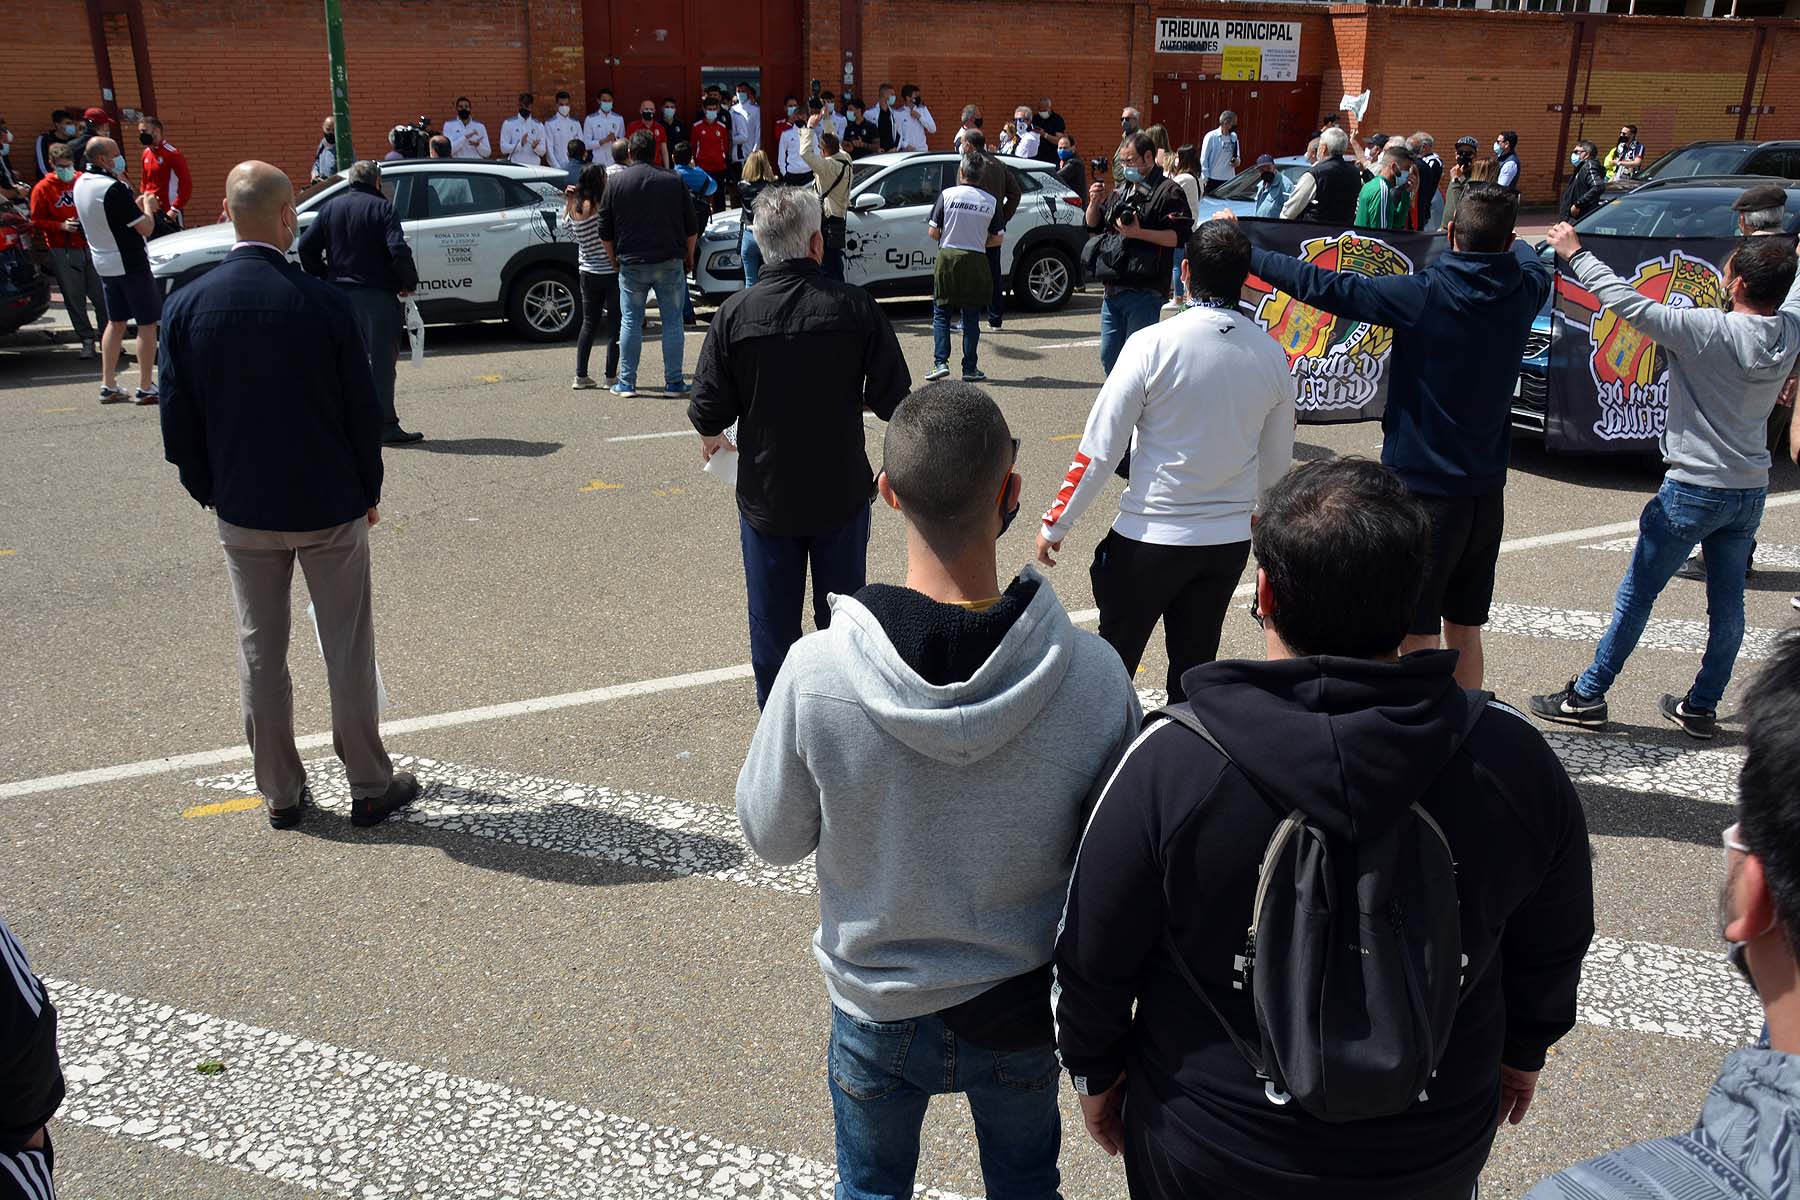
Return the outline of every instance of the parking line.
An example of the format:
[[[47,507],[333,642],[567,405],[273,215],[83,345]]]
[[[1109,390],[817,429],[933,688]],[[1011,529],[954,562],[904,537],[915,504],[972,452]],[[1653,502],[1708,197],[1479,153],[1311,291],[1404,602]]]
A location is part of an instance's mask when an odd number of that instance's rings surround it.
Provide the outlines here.
[[[655,433],[609,437],[604,440],[609,443],[620,443],[664,439],[687,436],[698,437],[698,433],[690,428],[685,430],[679,430]]]
[[[213,803],[193,806],[186,809],[180,814],[183,819],[190,819],[241,812],[263,807],[263,801],[259,794]]]
[[[692,688],[754,677],[750,663],[543,697],[495,704],[387,722],[381,727],[384,736],[426,731]],[[0,800],[243,761],[251,757],[248,747],[236,746],[23,780],[0,783]],[[1504,541],[1499,551],[1505,554],[1617,535],[1635,530],[1637,522],[1621,522]],[[295,741],[300,751],[330,746],[333,736],[327,732],[303,736]],[[1765,508],[1786,507],[1800,502],[1800,491],[1768,498]],[[1080,624],[1098,619],[1097,608],[1070,613],[1071,620]],[[1247,582],[1233,591],[1233,599],[1249,598],[1255,586]]]

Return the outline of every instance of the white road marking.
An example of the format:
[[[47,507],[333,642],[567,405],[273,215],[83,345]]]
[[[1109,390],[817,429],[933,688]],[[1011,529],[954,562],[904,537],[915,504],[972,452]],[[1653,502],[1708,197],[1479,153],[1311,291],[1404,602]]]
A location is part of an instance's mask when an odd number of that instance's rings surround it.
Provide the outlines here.
[[[1101,342],[1100,338],[1096,338],[1034,347],[1039,350],[1051,350],[1094,347],[1100,346]]]
[[[1563,640],[1598,642],[1611,620],[1611,614],[1512,604],[1493,604],[1485,633]],[[1707,639],[1707,623],[1703,621],[1651,617],[1638,642],[1638,648],[1651,648],[1698,654],[1704,651]],[[1746,629],[1738,656],[1739,662],[1765,659],[1773,650],[1781,631],[1751,627]]]
[[[608,437],[604,440],[609,443],[618,443],[666,439],[680,437],[696,437],[700,436],[690,427],[689,429],[645,434]]]
[[[1736,1047],[1749,1045],[1759,1033],[1764,1015],[1752,992],[1725,960],[1723,953],[1596,936],[1584,963],[1576,1019],[1584,1024]]]
[[[310,1190],[341,1196],[499,1196],[570,1200],[829,1200],[835,1178],[833,1166],[796,1155],[767,1151],[522,1091],[168,1005],[54,979],[46,980],[59,1013],[59,1040],[68,1092],[58,1119]],[[951,1193],[919,1188],[914,1194],[934,1200],[962,1200]],[[203,1060],[224,1064],[216,1075],[195,1071]]]
[[[493,841],[645,868],[676,875],[703,875],[717,880],[795,894],[816,894],[817,884],[812,858],[788,867],[773,867],[755,856],[747,846],[733,808],[687,802],[656,795],[397,755],[394,765],[417,774],[422,795],[391,819]],[[307,763],[309,789],[319,809],[347,816],[352,805],[342,765],[335,758]],[[258,791],[252,770],[195,781],[198,787],[241,795]]]
[[[382,728],[384,735],[394,735],[605,702],[628,697],[703,686],[754,676],[750,664],[746,664],[553,696],[502,703],[385,723]],[[247,747],[237,746],[24,780],[0,783],[0,799],[244,761],[251,757]],[[1636,522],[1623,522],[1502,542],[1501,554],[1595,539],[1636,530]],[[1742,658],[1765,658],[1769,644],[1760,641],[1753,652],[1752,634],[1767,636],[1770,631],[1748,630]],[[331,745],[330,733],[316,733],[296,739],[301,751]],[[1800,491],[1768,498],[1766,509],[1800,503]],[[1098,619],[1097,608],[1070,614],[1077,624]],[[1254,589],[1248,582],[1233,591],[1234,598],[1247,598]],[[1679,623],[1701,628],[1700,645],[1704,645],[1704,626],[1696,622]],[[1689,649],[1690,637],[1674,649]],[[1597,640],[1597,631],[1578,640]],[[1675,624],[1652,619],[1651,626]],[[1654,645],[1647,630],[1645,645]]]
[[[1800,546],[1758,542],[1756,546],[1753,563],[1759,569],[1800,570]],[[1636,537],[1626,537],[1585,545],[1579,548],[1586,550],[1618,552],[1634,552],[1637,541]]]

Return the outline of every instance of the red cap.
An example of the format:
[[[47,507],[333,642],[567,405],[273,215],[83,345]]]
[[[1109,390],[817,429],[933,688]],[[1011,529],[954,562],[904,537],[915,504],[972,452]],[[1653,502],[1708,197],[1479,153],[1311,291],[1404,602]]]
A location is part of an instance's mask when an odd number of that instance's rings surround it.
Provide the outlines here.
[[[111,117],[108,111],[99,107],[89,107],[83,114],[85,120],[98,123],[111,121]]]

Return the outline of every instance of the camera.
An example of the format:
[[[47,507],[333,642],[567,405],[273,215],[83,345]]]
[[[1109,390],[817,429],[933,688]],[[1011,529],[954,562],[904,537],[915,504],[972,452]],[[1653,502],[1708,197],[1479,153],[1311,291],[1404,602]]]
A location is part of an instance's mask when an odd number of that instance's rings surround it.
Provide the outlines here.
[[[1109,163],[1107,159],[1098,157],[1090,159],[1088,165],[1090,173],[1094,175],[1104,175],[1108,173],[1109,169]]]

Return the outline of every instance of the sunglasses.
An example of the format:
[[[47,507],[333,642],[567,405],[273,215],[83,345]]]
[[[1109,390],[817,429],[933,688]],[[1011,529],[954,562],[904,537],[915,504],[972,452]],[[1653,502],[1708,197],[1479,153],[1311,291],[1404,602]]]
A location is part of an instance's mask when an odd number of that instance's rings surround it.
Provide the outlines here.
[[[1007,477],[1003,479],[1000,492],[996,500],[996,504],[1004,509],[1006,494],[1012,472],[1009,466]],[[1011,439],[1012,451],[1012,463],[1016,466],[1018,454],[1022,444],[1022,439],[1015,437]]]

